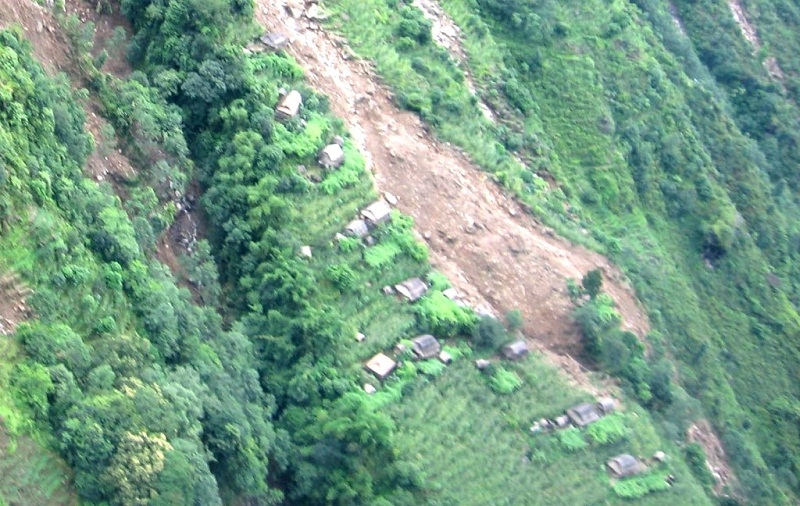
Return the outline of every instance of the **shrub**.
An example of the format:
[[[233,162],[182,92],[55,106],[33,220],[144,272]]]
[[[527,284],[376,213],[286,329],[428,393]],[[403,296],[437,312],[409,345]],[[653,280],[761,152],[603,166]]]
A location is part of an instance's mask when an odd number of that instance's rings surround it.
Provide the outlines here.
[[[421,372],[427,375],[435,377],[441,375],[444,371],[446,367],[443,363],[438,360],[428,360],[417,363],[417,369]]]
[[[617,442],[627,438],[628,433],[628,429],[625,424],[625,416],[619,413],[616,413],[609,416],[605,417],[589,426],[586,432],[590,439],[597,444],[603,445]]]
[[[583,277],[581,282],[582,286],[588,295],[593,299],[599,294],[602,286],[602,270],[598,268],[590,271]]]
[[[460,334],[469,335],[473,330],[477,322],[477,316],[469,309],[458,306],[455,302],[447,298],[440,292],[436,291],[428,295],[418,302],[415,308],[421,327],[429,332],[439,336],[447,337]]]
[[[570,452],[575,452],[583,450],[589,446],[578,429],[574,427],[571,427],[562,431],[558,432],[558,438],[559,442],[564,449]]]
[[[714,478],[706,464],[707,457],[702,447],[697,443],[691,443],[684,448],[685,459],[693,475],[702,483],[708,485],[714,485]]]
[[[342,292],[350,290],[355,286],[356,281],[356,277],[354,273],[346,263],[330,265],[326,270],[326,276],[334,285],[338,290]]]
[[[505,316],[507,325],[510,332],[515,332],[519,330],[523,327],[524,323],[523,315],[519,309],[514,309],[507,312]]]
[[[491,377],[490,384],[494,391],[501,394],[508,394],[512,393],[522,386],[522,382],[518,375],[501,367],[496,367]]]
[[[494,349],[498,348],[509,341],[509,337],[505,329],[499,321],[492,317],[481,317],[474,329],[472,333],[473,341],[477,347],[488,349]]]
[[[395,257],[401,253],[401,247],[392,241],[383,242],[364,251],[364,261],[372,268],[381,268],[387,266],[393,261]]]
[[[616,494],[622,498],[631,499],[640,498],[650,493],[669,489],[669,485],[666,481],[666,475],[663,473],[654,473],[641,476],[634,477],[619,481],[613,484],[613,489]]]

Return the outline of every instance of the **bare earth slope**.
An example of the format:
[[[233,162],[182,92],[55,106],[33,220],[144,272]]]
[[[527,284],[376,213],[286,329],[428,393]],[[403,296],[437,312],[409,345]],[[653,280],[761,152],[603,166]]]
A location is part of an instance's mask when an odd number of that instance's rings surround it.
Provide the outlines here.
[[[528,216],[483,172],[457,150],[432,138],[416,115],[397,108],[391,100],[391,94],[365,63],[352,58],[339,37],[325,32],[324,27],[302,17],[294,19],[277,0],[259,0],[255,16],[265,28],[286,33],[292,41],[289,51],[306,70],[310,83],[331,98],[331,108],[344,119],[375,173],[377,187],[398,197],[398,208],[415,219],[418,232],[428,241],[433,265],[449,277],[458,289],[476,304],[487,301],[497,310],[503,312],[517,308],[525,315],[525,334],[552,352],[574,354],[580,351],[578,331],[570,318],[572,306],[566,290],[565,277],[580,279],[588,270],[601,267],[606,273],[604,288],[616,301],[627,328],[641,336],[649,330],[648,320],[629,285],[623,281],[620,272],[602,256],[557,237]]]

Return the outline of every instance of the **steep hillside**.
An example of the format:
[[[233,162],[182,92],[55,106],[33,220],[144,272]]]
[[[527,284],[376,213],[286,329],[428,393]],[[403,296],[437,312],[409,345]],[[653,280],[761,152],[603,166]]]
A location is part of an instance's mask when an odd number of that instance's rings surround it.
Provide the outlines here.
[[[188,0],[76,2],[49,10],[15,0],[0,21],[21,23],[24,30],[0,34],[0,143],[0,244],[2,344],[0,408],[7,433],[20,443],[14,473],[0,475],[0,500],[12,501],[54,449],[67,461],[19,500],[70,503],[69,481],[87,504],[594,504],[598,503],[709,504],[713,501],[782,504],[798,497],[800,359],[797,262],[800,219],[796,187],[793,41],[781,42],[766,30],[790,34],[792,8],[775,3],[473,0],[270,2]],[[555,419],[569,406],[604,395],[618,398],[617,412],[583,429],[542,430],[541,419]],[[397,204],[389,222],[376,225],[364,240],[336,235],[379,195]],[[410,337],[435,334],[453,363],[411,360]],[[610,476],[605,461],[626,452],[648,465],[644,473],[623,480]],[[430,288],[413,305],[381,289],[419,275]],[[523,335],[539,353],[518,362],[500,361],[498,347]],[[396,371],[382,382],[364,370],[364,362],[380,351],[398,359]],[[294,118],[275,114],[276,104],[291,88],[300,92],[303,104]],[[255,41],[265,28],[289,35],[287,51],[272,51]],[[321,147],[340,143],[345,161],[326,171],[316,160]],[[32,55],[52,72],[65,69],[88,89],[71,96],[65,78],[48,79]]]
[[[413,437],[430,399],[448,393],[449,416],[457,416],[478,395],[487,428],[470,445],[492,444],[499,470],[523,465],[515,472],[538,480],[543,469],[569,469],[565,476],[577,484],[588,470],[594,474],[573,492],[583,498],[645,497],[643,502],[705,504],[708,500],[673,446],[659,435],[646,415],[632,407],[609,419],[603,430],[532,436],[527,428],[541,416],[552,417],[590,394],[568,387],[568,379],[537,356],[516,364],[498,364],[481,374],[468,363],[471,356],[491,358],[499,345],[514,337],[495,319],[482,319],[442,295],[449,282],[427,264],[427,249],[414,239],[411,219],[395,212],[391,223],[373,231],[373,243],[333,238],[360,209],[376,197],[362,157],[340,121],[326,111],[326,98],[308,87],[296,62],[281,54],[243,54],[241,40],[231,36],[249,30],[248,11],[219,5],[189,17],[181,1],[166,5],[163,20],[150,5],[148,21],[127,1],[123,9],[134,20],[133,61],[142,71],[127,77],[117,64],[104,73],[103,48],[92,44],[91,26],[59,13],[56,21],[71,34],[73,71],[89,86],[87,102],[114,126],[120,149],[137,169],[120,174],[103,170],[103,156],[91,163],[93,143],[82,127],[86,117],[59,77],[54,84],[33,60],[20,32],[3,32],[4,78],[2,117],[3,216],[0,263],[4,272],[14,272],[31,318],[2,343],[17,351],[4,357],[10,395],[7,404],[27,425],[18,427],[21,449],[25,434],[41,435],[42,445],[58,449],[73,470],[75,488],[86,503],[208,504],[231,503],[378,504],[465,503],[432,474],[435,453],[421,459],[421,450],[441,450]],[[158,236],[185,213],[191,180],[201,182],[210,242],[197,242],[194,254],[180,260],[196,293],[183,291],[159,261]],[[424,331],[437,334],[454,360],[453,366],[404,360],[395,375],[381,384],[363,371],[362,361]],[[636,453],[651,465],[644,477],[618,482],[608,478],[603,461],[621,450]],[[432,288],[415,306],[385,295],[377,287],[422,274]],[[272,118],[279,88],[300,88],[305,101],[299,120],[280,123]],[[345,164],[333,172],[319,173],[314,160],[317,150],[336,135],[344,136]],[[16,490],[39,465],[25,445],[15,474],[3,474],[0,491]],[[556,239],[533,235],[552,258],[597,258]],[[196,38],[182,43],[199,50],[192,60],[172,51],[177,33]],[[56,477],[41,482],[49,501],[62,501]],[[621,394],[610,383],[595,385],[581,372],[579,381],[599,393]],[[447,430],[448,435],[465,441],[476,435],[468,423]],[[521,486],[505,493],[506,501],[529,501],[530,489]],[[595,264],[563,265],[576,278]],[[662,448],[671,456],[665,463],[649,461],[652,453]],[[27,502],[41,502],[38,488],[31,486]],[[552,504],[557,494],[537,494],[543,503]],[[501,200],[499,190],[487,185],[483,191]],[[525,394],[547,383],[546,395]],[[366,382],[379,390],[372,397],[363,391]],[[367,337],[361,345],[352,339],[358,330]],[[475,473],[474,460],[457,458]],[[508,317],[512,328],[521,325],[519,317]]]
[[[468,60],[450,54],[430,36],[431,22],[415,6],[377,0],[368,3],[341,1],[328,3],[334,14],[325,24],[343,33],[356,52],[372,60],[394,90],[397,103],[421,115],[441,137],[461,146],[476,162],[499,177],[534,213],[563,233],[607,252],[632,280],[658,332],[651,334],[650,370],[634,370],[618,358],[626,346],[618,337],[584,324],[589,352],[667,420],[678,437],[690,426],[677,418],[669,396],[654,403],[655,371],[674,369],[684,388],[703,402],[741,476],[739,493],[768,504],[784,502],[797,493],[797,419],[793,413],[798,399],[798,318],[796,306],[798,212],[794,163],[796,107],[775,76],[782,59],[758,61],[735,16],[745,7],[725,3],[603,2],[515,2],[446,0],[440,5],[458,25]],[[495,113],[487,120],[478,103],[485,102]],[[768,378],[759,373],[769,364],[780,364]],[[690,40],[682,34],[674,19],[682,19]],[[596,243],[580,235],[579,229],[588,229]],[[527,164],[527,170],[514,165],[515,156]],[[472,86],[478,87],[479,99],[471,98]]]

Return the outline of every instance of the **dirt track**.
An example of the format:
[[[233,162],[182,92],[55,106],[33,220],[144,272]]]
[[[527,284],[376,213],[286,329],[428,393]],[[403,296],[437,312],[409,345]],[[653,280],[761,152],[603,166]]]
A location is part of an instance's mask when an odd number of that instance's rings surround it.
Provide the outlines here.
[[[606,274],[604,288],[617,302],[627,328],[643,336],[649,329],[649,323],[629,286],[623,282],[619,271],[602,256],[557,237],[521,211],[515,202],[457,150],[431,138],[416,115],[399,109],[391,101],[391,95],[365,62],[352,58],[340,37],[325,32],[323,27],[302,17],[293,18],[278,1],[262,0],[257,3],[256,17],[265,28],[287,34],[292,41],[289,51],[306,70],[310,84],[329,96],[333,111],[345,120],[374,173],[377,187],[398,197],[398,208],[415,219],[417,231],[429,243],[432,264],[449,277],[456,287],[476,305],[486,300],[500,313],[517,308],[524,312],[526,335],[552,352],[575,354],[580,352],[578,332],[570,317],[572,306],[566,290],[565,278],[580,278],[589,270],[602,266]]]

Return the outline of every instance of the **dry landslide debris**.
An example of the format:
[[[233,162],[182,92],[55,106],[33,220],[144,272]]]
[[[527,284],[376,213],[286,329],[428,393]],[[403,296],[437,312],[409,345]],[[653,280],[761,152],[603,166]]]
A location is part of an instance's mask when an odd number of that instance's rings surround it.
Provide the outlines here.
[[[579,332],[570,317],[573,306],[567,293],[565,278],[580,279],[587,271],[599,267],[605,271],[605,290],[614,298],[623,317],[625,327],[642,336],[649,330],[649,323],[631,288],[618,270],[603,256],[560,238],[526,214],[516,202],[457,149],[432,137],[416,115],[399,109],[391,100],[391,95],[368,63],[355,58],[343,39],[331,33],[300,9],[288,8],[277,1],[259,0],[255,15],[266,30],[284,33],[292,40],[288,50],[305,69],[311,85],[329,96],[333,112],[344,119],[375,177],[375,183],[380,191],[389,192],[398,198],[397,208],[415,218],[417,231],[430,247],[432,264],[447,276],[468,301],[476,305],[488,303],[498,313],[520,308],[525,318],[524,332],[535,343],[554,354],[572,356],[580,353]]]

